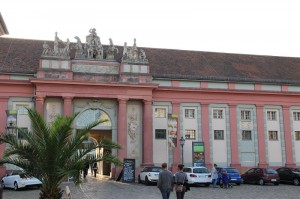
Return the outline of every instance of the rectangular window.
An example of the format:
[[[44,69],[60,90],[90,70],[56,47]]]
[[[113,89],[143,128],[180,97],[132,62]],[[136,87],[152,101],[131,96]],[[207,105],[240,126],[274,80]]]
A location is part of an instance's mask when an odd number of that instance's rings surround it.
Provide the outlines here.
[[[166,108],[155,108],[155,114],[154,112],[155,118],[166,118]]]
[[[300,131],[295,131],[295,140],[300,141]]]
[[[242,133],[242,140],[252,140],[252,138],[251,131],[247,130],[243,130]]]
[[[271,131],[267,132],[269,133],[269,140],[272,141],[277,141],[278,139],[278,132],[276,131]]]
[[[251,120],[251,112],[249,111],[241,111],[241,120]]]
[[[276,117],[277,119],[276,115],[276,111],[267,111],[267,119],[271,121],[273,121],[277,120]]]
[[[300,112],[293,112],[294,121],[300,121]]]
[[[185,132],[185,139],[195,140],[196,138],[196,130],[186,129]]]
[[[214,130],[214,140],[224,140],[224,130]]]
[[[166,139],[166,129],[155,129],[155,139]]]
[[[18,116],[19,115],[27,115],[28,113],[27,109],[25,108],[29,108],[29,104],[16,104],[16,108]]]
[[[218,109],[214,109],[213,112],[213,118],[216,119],[223,119],[223,110]]]
[[[185,109],[185,118],[192,119],[196,118],[195,117],[195,110],[193,109]]]

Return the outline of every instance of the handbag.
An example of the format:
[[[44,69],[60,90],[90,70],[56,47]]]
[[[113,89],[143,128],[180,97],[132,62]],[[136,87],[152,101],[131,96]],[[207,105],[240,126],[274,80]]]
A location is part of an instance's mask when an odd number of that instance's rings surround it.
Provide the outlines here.
[[[182,184],[180,185],[176,185],[175,188],[176,192],[182,192],[183,190],[183,185]]]
[[[183,192],[184,186],[183,185],[185,181],[185,179],[184,177],[182,184],[176,184],[175,189],[176,192]]]

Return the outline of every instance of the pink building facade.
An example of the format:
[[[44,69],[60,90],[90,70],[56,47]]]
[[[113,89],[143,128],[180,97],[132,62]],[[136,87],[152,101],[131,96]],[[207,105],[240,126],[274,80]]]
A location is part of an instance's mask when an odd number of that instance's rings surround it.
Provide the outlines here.
[[[193,166],[192,142],[204,142],[205,150],[205,165],[210,168],[214,162],[220,165],[238,167],[241,171],[251,167],[300,166],[300,84],[299,78],[300,59],[294,58],[230,54],[144,48],[138,48],[135,39],[132,46],[114,46],[111,39],[109,46],[102,45],[95,29],[91,29],[84,44],[78,38],[76,43],[61,42],[56,35],[53,47],[46,42],[31,40],[0,38],[0,128],[3,133],[10,127],[6,110],[16,110],[16,126],[31,129],[24,107],[36,108],[50,124],[57,115],[69,115],[80,112],[74,124],[75,132],[96,119],[105,118],[109,121],[94,128],[91,132],[91,138],[107,137],[120,144],[123,148],[114,152],[120,159],[129,158],[136,159],[136,171],[147,165],[159,165],[163,162],[167,162],[171,169],[175,169],[177,164],[183,161],[186,166]],[[100,174],[116,177],[121,169],[99,162]],[[13,165],[2,165],[1,176],[8,170],[14,169]],[[182,149],[179,141],[181,137],[186,138]],[[3,143],[0,147],[0,156],[4,151],[6,146]],[[174,123],[170,122],[170,116],[174,116]]]

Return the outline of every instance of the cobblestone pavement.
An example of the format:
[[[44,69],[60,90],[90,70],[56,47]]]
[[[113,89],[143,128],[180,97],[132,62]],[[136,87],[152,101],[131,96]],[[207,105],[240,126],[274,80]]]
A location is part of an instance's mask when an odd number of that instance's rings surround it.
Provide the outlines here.
[[[146,199],[160,199],[161,195],[158,189],[155,185],[147,186],[143,184],[133,183],[132,184],[119,182],[98,176],[97,178],[89,176],[80,186],[76,186],[71,182],[66,182],[62,184],[62,187],[69,186],[74,199]],[[187,192],[185,198],[188,199],[220,199],[218,198],[227,199],[300,199],[300,186],[281,184],[279,186],[269,185],[260,186],[258,185],[246,185],[244,184],[240,186],[234,186],[230,189],[225,189],[208,187],[191,187],[191,191]],[[3,195],[3,199],[39,199],[39,190],[35,189],[28,189],[17,191],[5,189]],[[174,199],[176,198],[174,191],[169,198]]]

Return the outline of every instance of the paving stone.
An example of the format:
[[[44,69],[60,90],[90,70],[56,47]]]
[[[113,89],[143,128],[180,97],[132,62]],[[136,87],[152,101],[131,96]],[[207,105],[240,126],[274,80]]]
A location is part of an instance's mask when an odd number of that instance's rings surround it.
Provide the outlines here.
[[[124,183],[115,181],[105,177],[98,176],[95,178],[89,175],[81,184],[80,186],[75,186],[73,182],[66,182],[62,184],[62,188],[68,185],[72,193],[74,199],[146,199],[157,199],[162,198],[160,192],[156,186],[154,185],[147,186],[143,184],[133,183]],[[269,185],[259,186],[261,185],[253,185],[243,184],[240,186],[233,186],[233,188],[225,189],[200,186],[195,186],[191,187],[191,191],[187,192],[185,198],[188,199],[197,199],[201,198],[210,199],[262,199],[300,199],[300,186],[281,184],[279,186]],[[39,199],[39,190],[35,189],[28,189],[16,191],[5,189],[3,196],[4,199]],[[174,199],[176,198],[174,191],[169,198]]]

